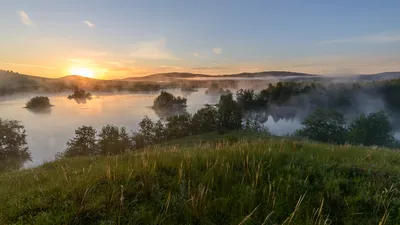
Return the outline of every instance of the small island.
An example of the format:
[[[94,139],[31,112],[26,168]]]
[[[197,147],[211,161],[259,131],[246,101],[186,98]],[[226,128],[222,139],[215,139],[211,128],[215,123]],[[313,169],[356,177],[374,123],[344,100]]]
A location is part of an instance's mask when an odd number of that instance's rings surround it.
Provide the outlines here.
[[[171,116],[175,115],[179,115],[186,112],[187,103],[187,99],[185,98],[180,97],[176,97],[169,93],[164,91],[162,91],[159,96],[155,99],[152,107],[150,108],[154,109],[155,113],[162,119],[166,119]]]
[[[30,110],[44,110],[48,109],[52,106],[48,97],[44,96],[37,96],[29,100],[26,104],[25,108],[29,109]]]
[[[90,100],[92,97],[91,93],[87,92],[84,90],[76,90],[73,94],[68,96],[68,99],[86,99]]]
[[[160,95],[154,100],[153,107],[151,108],[159,110],[164,110],[181,109],[186,108],[187,99],[186,98],[176,97],[173,95],[165,91],[161,91]]]

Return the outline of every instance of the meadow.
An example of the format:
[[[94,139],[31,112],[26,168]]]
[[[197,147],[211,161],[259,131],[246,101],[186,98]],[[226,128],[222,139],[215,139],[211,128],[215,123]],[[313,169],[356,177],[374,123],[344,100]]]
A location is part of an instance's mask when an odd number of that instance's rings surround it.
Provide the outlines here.
[[[272,137],[240,131],[223,135],[212,133],[189,137],[150,147],[123,155],[67,158],[44,164],[36,168],[7,172],[0,175],[0,224],[400,224],[400,195],[398,189],[400,178],[400,153],[381,148],[370,148],[345,145],[332,145],[305,141]]]

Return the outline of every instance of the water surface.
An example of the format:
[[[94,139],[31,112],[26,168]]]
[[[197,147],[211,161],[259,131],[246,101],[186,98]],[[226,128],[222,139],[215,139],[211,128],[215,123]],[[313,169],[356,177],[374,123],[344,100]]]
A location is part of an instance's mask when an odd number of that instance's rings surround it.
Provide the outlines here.
[[[96,130],[108,124],[112,124],[118,126],[124,126],[129,130],[134,131],[138,131],[138,123],[146,116],[154,120],[159,118],[151,108],[154,99],[160,92],[152,92],[154,93],[114,94],[94,93],[93,99],[84,103],[78,103],[74,100],[67,99],[68,93],[47,95],[54,106],[47,113],[34,113],[24,108],[25,103],[36,94],[0,97],[0,118],[5,119],[11,119],[20,121],[26,128],[28,145],[32,155],[32,161],[27,166],[37,165],[44,162],[53,160],[56,153],[61,152],[65,150],[67,141],[73,137],[75,129],[83,125],[93,126]],[[218,102],[220,96],[215,96],[205,95],[205,89],[199,89],[198,92],[194,92],[186,95],[179,90],[167,90],[176,96],[182,96],[187,98],[187,112],[194,113],[206,104],[214,104]],[[267,120],[266,124],[273,133],[279,135],[284,135],[291,132],[299,126],[299,122],[295,120],[284,120],[274,121],[272,117]]]

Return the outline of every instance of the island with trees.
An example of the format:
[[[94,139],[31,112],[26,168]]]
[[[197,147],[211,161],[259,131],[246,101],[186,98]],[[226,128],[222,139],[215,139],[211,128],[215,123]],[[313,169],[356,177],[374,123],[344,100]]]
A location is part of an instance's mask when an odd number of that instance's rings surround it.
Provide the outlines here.
[[[32,111],[45,111],[49,110],[49,108],[53,106],[50,102],[49,98],[45,96],[37,96],[33,98],[32,98],[26,103],[25,108]]]

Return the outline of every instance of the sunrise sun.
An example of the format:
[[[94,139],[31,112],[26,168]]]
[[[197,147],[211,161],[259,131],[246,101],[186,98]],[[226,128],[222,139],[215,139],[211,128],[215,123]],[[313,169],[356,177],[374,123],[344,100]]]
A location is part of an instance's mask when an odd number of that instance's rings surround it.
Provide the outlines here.
[[[93,71],[87,68],[80,68],[74,67],[70,69],[70,73],[71,75],[75,75],[91,78],[95,77],[94,76]]]

